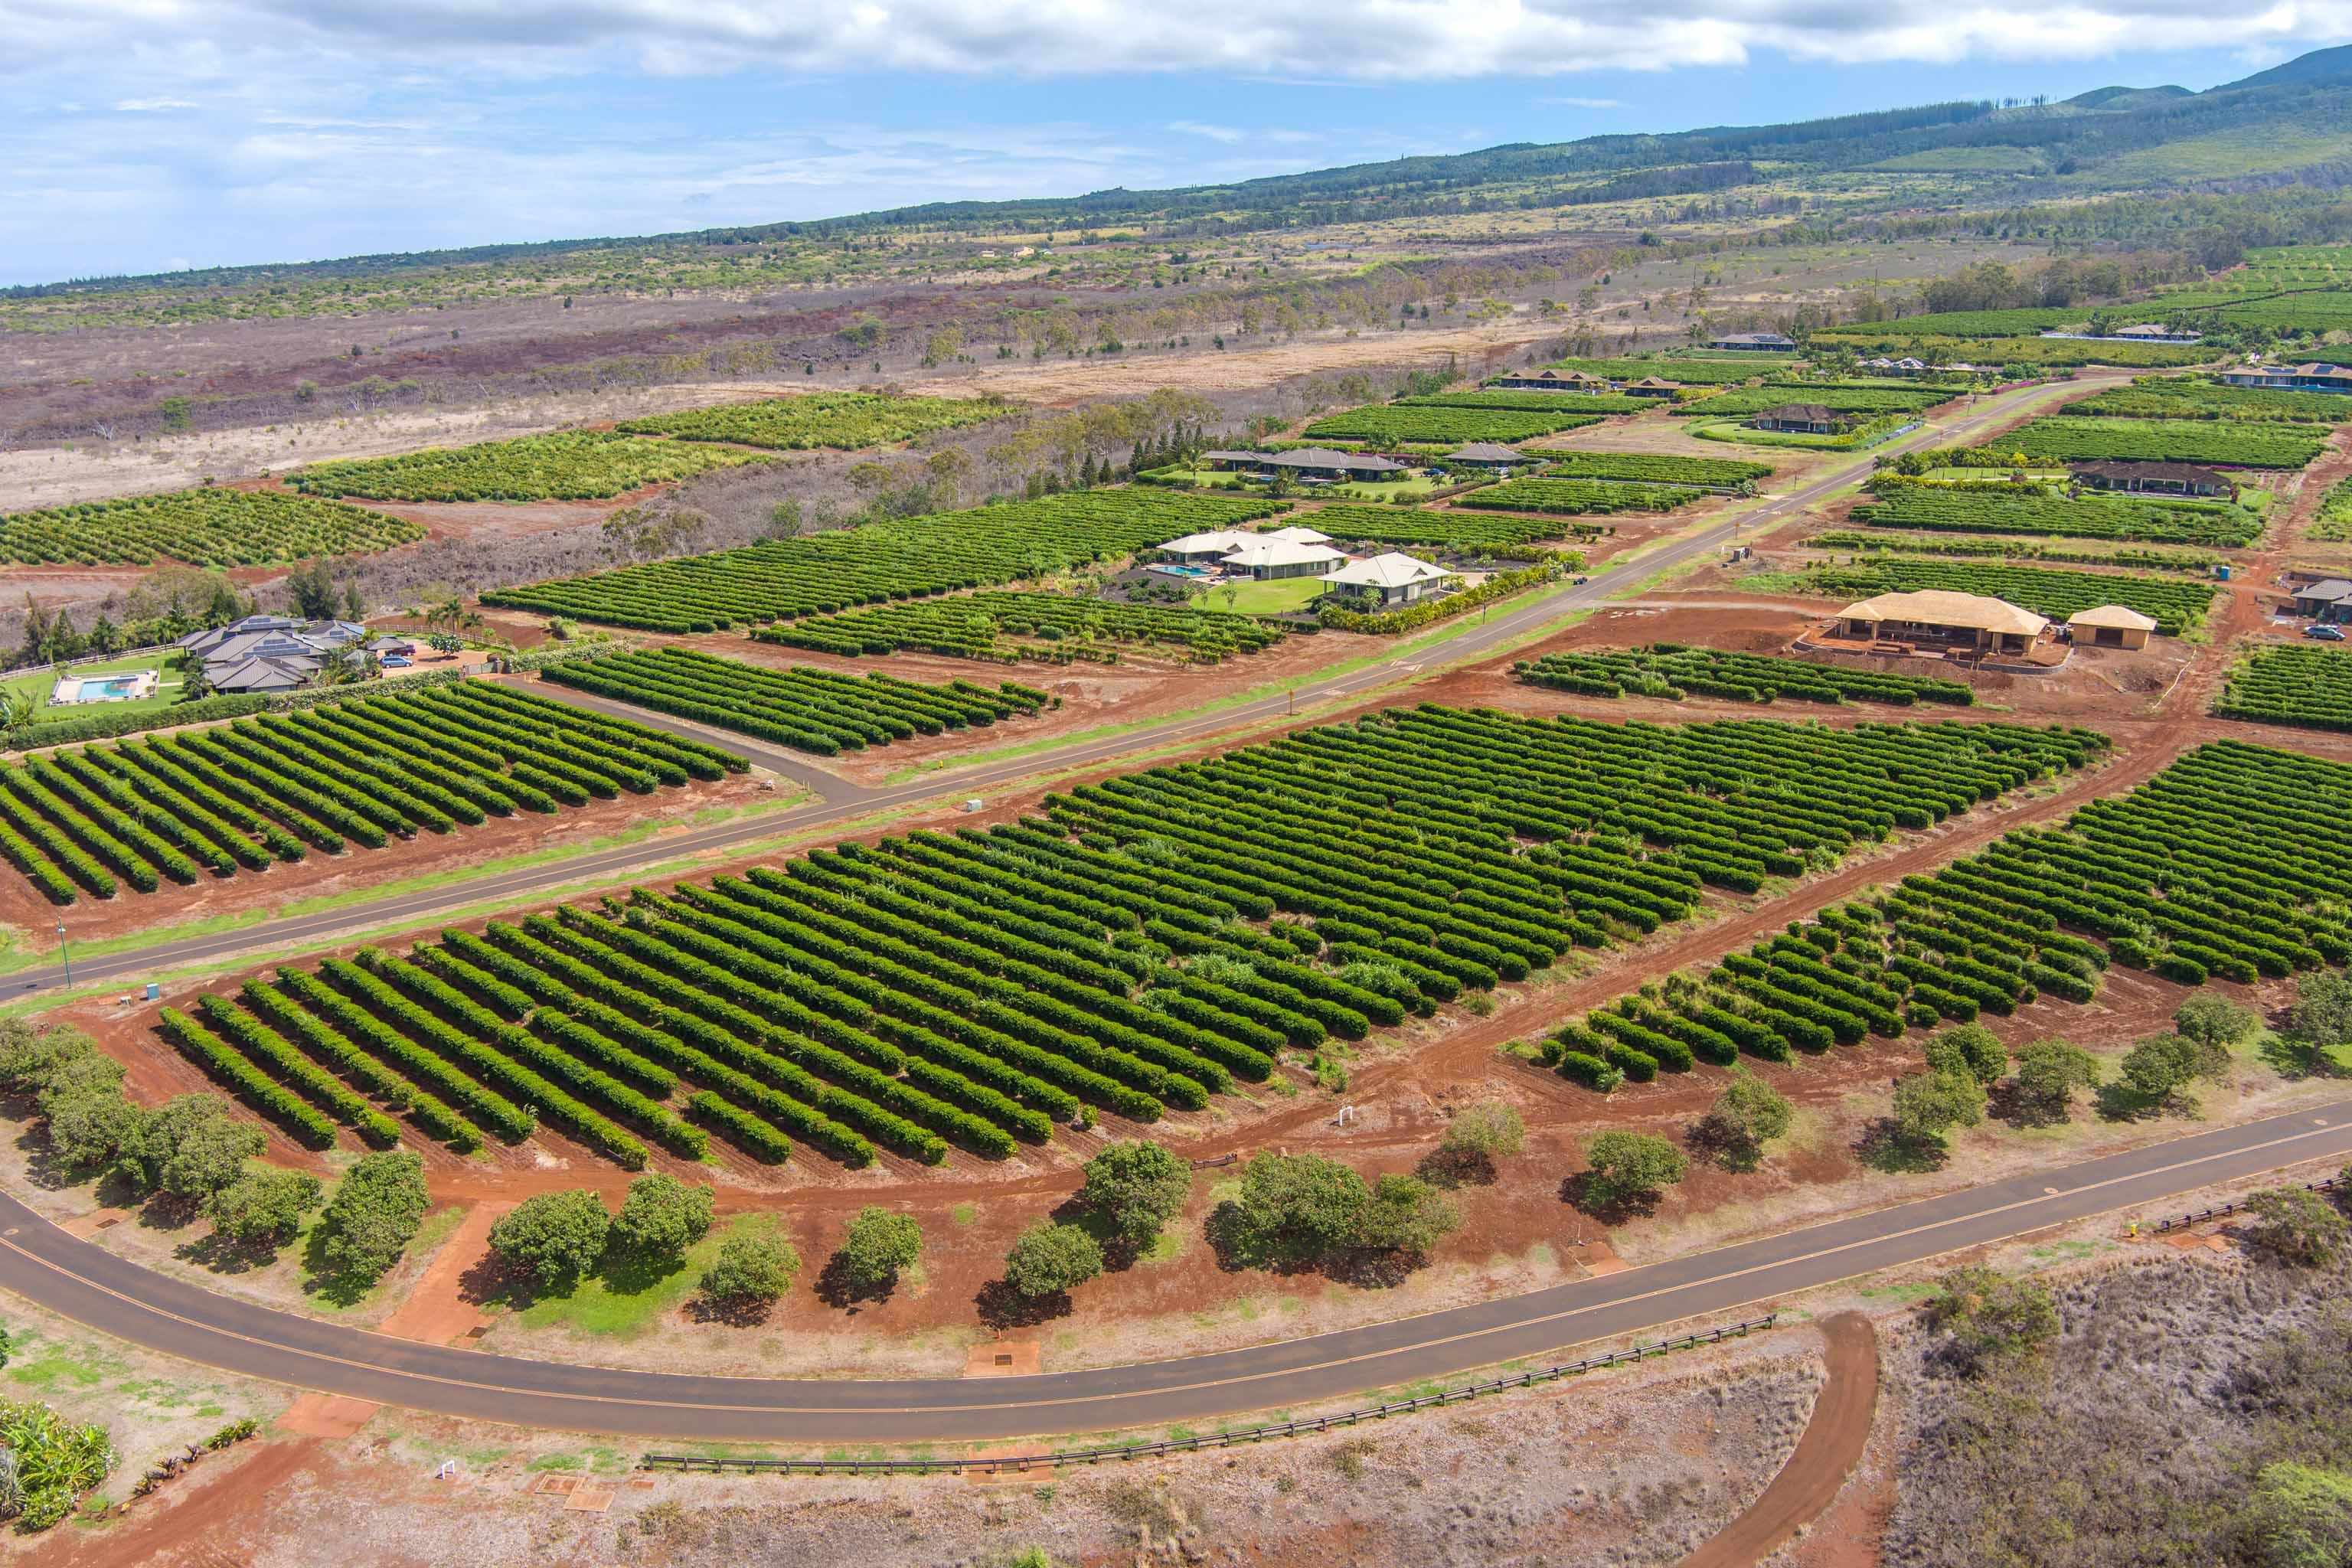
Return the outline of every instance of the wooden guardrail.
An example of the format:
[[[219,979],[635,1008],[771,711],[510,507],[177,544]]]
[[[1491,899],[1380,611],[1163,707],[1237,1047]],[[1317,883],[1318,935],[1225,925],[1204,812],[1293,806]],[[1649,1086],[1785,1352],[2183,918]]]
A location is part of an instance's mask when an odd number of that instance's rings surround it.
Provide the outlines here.
[[[1235,1445],[1329,1429],[1449,1405],[1733,1338],[1775,1325],[1777,1312],[1735,1323],[1442,1392],[1323,1416],[1155,1442],[993,1458],[823,1459],[717,1458],[647,1453],[639,1459],[640,1469],[702,1473],[872,1474],[1017,1470],[1128,1459]]]
[[[2163,1234],[2243,1211],[2245,1205],[2242,1201],[2233,1201],[2191,1213],[2158,1221],[2149,1227],[2152,1234]],[[2300,1184],[2303,1190],[2325,1194],[2336,1192],[2342,1184],[2340,1178],[2332,1177]]]

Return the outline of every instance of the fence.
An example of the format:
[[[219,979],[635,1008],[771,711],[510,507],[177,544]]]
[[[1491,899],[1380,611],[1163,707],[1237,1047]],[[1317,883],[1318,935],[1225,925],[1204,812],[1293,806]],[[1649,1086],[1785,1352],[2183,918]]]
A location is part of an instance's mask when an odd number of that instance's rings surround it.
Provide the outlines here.
[[[1353,1426],[1363,1421],[1475,1400],[1482,1395],[1508,1391],[1736,1337],[1775,1325],[1777,1312],[1727,1325],[1434,1394],[1328,1415],[1164,1441],[987,1458],[854,1459],[725,1458],[648,1453],[641,1457],[639,1468],[683,1472],[810,1473],[879,1474],[1014,1470],[1129,1459],[1248,1443]]]
[[[175,655],[180,651],[176,644],[163,644],[121,649],[111,653],[92,653],[48,664],[11,668],[0,673],[11,678],[61,671],[82,665],[150,655]]]
[[[2243,1201],[2233,1201],[2189,1214],[2156,1222],[2150,1228],[2151,1234],[2163,1234],[2242,1211],[2246,1205]],[[2324,1194],[2336,1192],[2342,1184],[2339,1177],[2329,1177],[2315,1182],[2302,1184],[2303,1190]]]

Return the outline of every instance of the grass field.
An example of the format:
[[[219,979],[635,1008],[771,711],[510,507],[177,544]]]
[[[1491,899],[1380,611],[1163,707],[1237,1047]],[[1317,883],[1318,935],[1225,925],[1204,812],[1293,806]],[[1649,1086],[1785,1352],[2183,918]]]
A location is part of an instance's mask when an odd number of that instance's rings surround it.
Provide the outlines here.
[[[1327,590],[1322,577],[1304,577],[1245,583],[1213,587],[1202,596],[1192,601],[1190,606],[1197,610],[1261,615],[1274,615],[1297,610]]]
[[[48,700],[60,671],[50,670],[0,679],[0,692],[24,693],[33,700],[35,720],[54,720],[81,713],[150,712],[178,702],[185,677],[169,664],[169,655],[151,650],[142,654],[72,666],[70,673],[81,677],[149,669],[159,670],[159,683],[155,695],[136,700],[51,706]]]

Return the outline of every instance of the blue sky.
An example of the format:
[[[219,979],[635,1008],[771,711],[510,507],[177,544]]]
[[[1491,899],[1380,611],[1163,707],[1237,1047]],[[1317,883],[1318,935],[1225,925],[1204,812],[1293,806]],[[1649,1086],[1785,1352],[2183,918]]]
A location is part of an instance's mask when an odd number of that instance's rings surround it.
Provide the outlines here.
[[[1554,0],[1297,0],[1278,16],[1236,0],[1146,7],[1123,0],[0,0],[0,282],[824,216],[920,201],[1202,183],[1510,142],[1788,120],[1952,98],[2065,95],[2105,84],[2208,86],[2352,35],[2352,0],[2078,0],[2004,9],[2015,0],[1686,0],[1612,13]],[[2203,46],[2169,54],[2121,52],[2117,44],[2155,35]]]

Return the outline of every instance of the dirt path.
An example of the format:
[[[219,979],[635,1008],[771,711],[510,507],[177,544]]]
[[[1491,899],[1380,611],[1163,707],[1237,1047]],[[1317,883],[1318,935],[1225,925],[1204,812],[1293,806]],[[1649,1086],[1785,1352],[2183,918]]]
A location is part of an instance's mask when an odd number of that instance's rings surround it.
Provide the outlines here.
[[[1751,1568],[1790,1540],[1832,1502],[1862,1455],[1869,1437],[1878,1394],[1879,1366],[1875,1334],[1866,1315],[1844,1311],[1822,1321],[1829,1373],[1806,1428],[1790,1459],[1754,1504],[1681,1563],[1681,1568]]]

